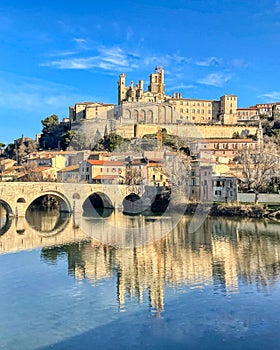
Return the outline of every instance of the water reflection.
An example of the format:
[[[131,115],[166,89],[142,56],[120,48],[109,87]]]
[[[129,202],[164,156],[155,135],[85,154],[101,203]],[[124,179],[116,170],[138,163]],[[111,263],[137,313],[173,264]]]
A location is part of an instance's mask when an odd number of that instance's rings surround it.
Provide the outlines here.
[[[12,221],[11,217],[9,217],[7,212],[3,205],[0,202],[0,236],[4,234],[8,231],[11,226],[11,221]]]
[[[32,225],[28,225],[24,217],[20,223],[14,220],[9,230],[0,237],[0,251],[4,253],[26,249],[42,248],[41,259],[48,264],[56,264],[59,258],[64,258],[68,263],[68,274],[80,281],[87,281],[93,285],[103,280],[116,276],[116,290],[119,306],[123,307],[128,299],[137,298],[140,303],[147,294],[151,309],[159,313],[164,309],[164,295],[166,287],[175,288],[204,288],[212,285],[216,291],[225,294],[238,293],[241,284],[247,284],[254,285],[258,291],[267,292],[279,280],[280,270],[280,225],[271,221],[241,220],[235,220],[231,218],[208,218],[195,233],[187,233],[191,218],[185,215],[176,227],[163,237],[153,235],[154,239],[149,241],[143,240],[141,245],[132,241],[125,234],[125,227],[138,227],[140,237],[146,234],[143,230],[143,225],[149,224],[151,232],[157,232],[161,228],[172,228],[172,217],[168,220],[149,216],[129,217],[114,211],[108,220],[121,221],[124,228],[122,237],[117,237],[131,244],[121,245],[104,244],[104,236],[109,234],[102,218],[90,218],[91,222],[95,219],[95,235],[86,233],[78,227],[74,217],[60,218],[56,215],[52,215],[32,212]],[[61,231],[54,236],[44,233],[56,231],[59,226]]]
[[[36,209],[29,207],[26,213],[26,220],[30,227],[42,234],[56,234],[62,231],[66,225],[69,219],[69,215],[67,213],[63,213],[58,210],[54,209],[55,210]]]

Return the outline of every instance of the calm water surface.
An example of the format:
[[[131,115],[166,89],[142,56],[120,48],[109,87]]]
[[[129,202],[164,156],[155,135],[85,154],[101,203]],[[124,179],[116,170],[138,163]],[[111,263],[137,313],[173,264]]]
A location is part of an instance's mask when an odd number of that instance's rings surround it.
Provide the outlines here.
[[[0,216],[0,326],[0,348],[7,349],[213,349],[280,349],[280,334],[279,330],[280,312],[280,224],[270,221],[223,218],[208,218],[195,233],[188,233],[191,217],[185,216],[178,222],[172,217],[124,216],[120,213],[109,213],[102,218],[82,218],[62,216],[55,212],[46,213],[32,210],[26,218],[7,220],[5,216]]]

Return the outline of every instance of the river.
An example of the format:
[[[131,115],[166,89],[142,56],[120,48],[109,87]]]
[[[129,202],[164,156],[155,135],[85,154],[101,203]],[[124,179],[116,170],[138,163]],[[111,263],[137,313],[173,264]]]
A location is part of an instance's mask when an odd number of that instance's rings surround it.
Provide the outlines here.
[[[191,216],[172,216],[148,215],[126,216],[121,213],[112,211],[103,212],[102,216],[70,216],[53,211],[30,210],[25,218],[8,219],[0,212],[0,311],[0,348],[7,349],[213,349],[280,349],[280,336],[278,330],[280,315],[280,224],[274,221],[237,218],[218,218],[208,217],[200,222],[195,231],[189,229],[193,220]]]

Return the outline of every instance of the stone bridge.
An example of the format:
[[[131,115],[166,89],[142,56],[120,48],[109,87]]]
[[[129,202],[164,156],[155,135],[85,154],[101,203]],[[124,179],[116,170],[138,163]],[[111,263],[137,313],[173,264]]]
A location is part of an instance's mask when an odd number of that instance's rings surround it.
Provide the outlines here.
[[[152,186],[138,186],[132,189],[125,185],[111,184],[92,184],[70,183],[40,182],[2,182],[0,185],[0,202],[5,208],[8,214],[12,216],[25,216],[27,208],[37,199],[45,195],[53,195],[58,201],[60,206],[60,210],[71,213],[76,213],[83,212],[84,209],[92,205],[88,199],[90,197],[98,198],[99,202],[103,208],[122,209],[125,200],[130,194],[135,193],[140,197],[144,194],[150,193],[146,198],[151,203],[158,190]]]

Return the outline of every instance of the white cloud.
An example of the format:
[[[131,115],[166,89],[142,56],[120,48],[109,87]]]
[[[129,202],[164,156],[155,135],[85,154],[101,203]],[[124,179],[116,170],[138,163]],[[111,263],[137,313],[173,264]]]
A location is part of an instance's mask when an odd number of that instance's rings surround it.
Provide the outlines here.
[[[86,70],[94,68],[99,68],[104,70],[113,71],[118,71],[121,69],[126,69],[126,71],[130,71],[138,67],[138,63],[139,57],[135,54],[130,52],[126,53],[119,47],[113,47],[109,48],[103,47],[99,47],[97,53],[97,54],[87,57],[73,57],[54,60],[46,63],[41,64],[41,66],[47,66],[54,67],[60,69],[79,69]]]
[[[257,97],[264,99],[262,100],[266,100],[268,102],[276,102],[280,101],[280,91],[272,91],[274,92],[266,93],[262,94]]]
[[[199,79],[198,82],[198,83],[217,87],[221,87],[228,81],[232,78],[231,74],[227,73],[219,72],[217,73],[213,73],[209,74],[203,78]]]
[[[77,44],[79,48],[84,49],[88,49],[88,43],[86,39],[80,38],[75,38],[73,39],[76,44]]]
[[[212,66],[217,66],[221,64],[222,63],[222,59],[220,58],[214,57],[210,57],[203,60],[199,61],[198,60],[195,64],[199,66],[203,66],[207,67]]]

